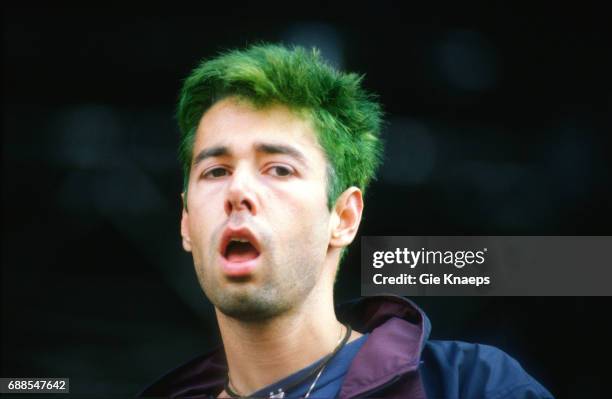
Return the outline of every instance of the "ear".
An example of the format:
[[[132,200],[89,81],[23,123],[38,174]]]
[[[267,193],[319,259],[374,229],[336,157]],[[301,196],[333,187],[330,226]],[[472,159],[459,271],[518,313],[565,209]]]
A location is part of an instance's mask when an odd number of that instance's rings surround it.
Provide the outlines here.
[[[358,230],[361,221],[363,208],[363,200],[361,190],[356,187],[350,187],[342,193],[336,201],[331,220],[331,233],[330,246],[335,247],[347,247],[354,239]]]
[[[191,242],[189,226],[189,216],[186,205],[185,200],[185,193],[181,193],[181,197],[183,205],[181,223],[181,230],[182,242],[184,250],[190,253],[192,248],[191,246]]]

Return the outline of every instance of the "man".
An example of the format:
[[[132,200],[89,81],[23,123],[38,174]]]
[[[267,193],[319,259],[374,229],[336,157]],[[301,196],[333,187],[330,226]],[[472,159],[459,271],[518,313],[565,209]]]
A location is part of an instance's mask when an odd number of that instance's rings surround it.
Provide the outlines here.
[[[360,76],[342,73],[323,63],[316,51],[260,44],[240,51],[233,51],[202,63],[185,81],[177,109],[182,136],[180,155],[184,171],[183,209],[181,227],[184,250],[191,251],[200,285],[214,306],[223,343],[221,347],[172,371],[141,393],[145,396],[234,397],[293,397],[512,398],[553,397],[504,353],[488,346],[428,340],[429,322],[423,313],[409,301],[398,297],[377,297],[362,299],[334,311],[333,285],[343,251],[355,238],[363,211],[363,193],[379,163],[382,147],[379,137],[381,114],[379,105],[360,86]]]

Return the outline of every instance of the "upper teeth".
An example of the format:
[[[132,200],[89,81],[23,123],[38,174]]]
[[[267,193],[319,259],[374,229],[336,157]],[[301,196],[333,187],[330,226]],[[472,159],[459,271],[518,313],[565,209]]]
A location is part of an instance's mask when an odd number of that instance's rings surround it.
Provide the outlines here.
[[[247,243],[250,242],[246,239],[240,238],[233,238],[229,241],[234,241],[243,243]]]

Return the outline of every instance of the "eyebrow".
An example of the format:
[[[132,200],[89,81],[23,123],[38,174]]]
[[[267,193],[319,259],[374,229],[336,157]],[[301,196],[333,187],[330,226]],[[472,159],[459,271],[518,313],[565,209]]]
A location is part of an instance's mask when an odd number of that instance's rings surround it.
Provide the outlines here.
[[[225,146],[216,146],[210,148],[204,149],[198,153],[193,162],[193,166],[197,165],[203,161],[208,158],[215,157],[226,156],[230,154],[229,149]]]
[[[262,143],[255,143],[254,147],[256,152],[268,154],[283,154],[291,156],[306,166],[307,162],[306,158],[302,152],[291,146],[282,144]],[[227,146],[215,146],[201,150],[194,159],[193,166],[197,165],[208,158],[226,156],[231,155],[231,152]]]
[[[256,143],[255,148],[256,151],[268,154],[283,154],[288,155],[294,158],[302,163],[302,164],[307,165],[307,161],[305,157],[302,152],[291,146],[280,144]]]

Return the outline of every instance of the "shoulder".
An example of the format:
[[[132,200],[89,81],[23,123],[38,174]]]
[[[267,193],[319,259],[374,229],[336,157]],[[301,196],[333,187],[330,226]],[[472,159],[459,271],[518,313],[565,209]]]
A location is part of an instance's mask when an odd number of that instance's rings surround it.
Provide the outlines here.
[[[468,343],[459,341],[441,341],[431,340],[426,343],[423,352],[421,370],[426,390],[431,393],[432,397],[448,397],[500,399],[515,398],[554,398],[551,394],[537,381],[526,372],[516,360],[498,348],[488,345]]]

